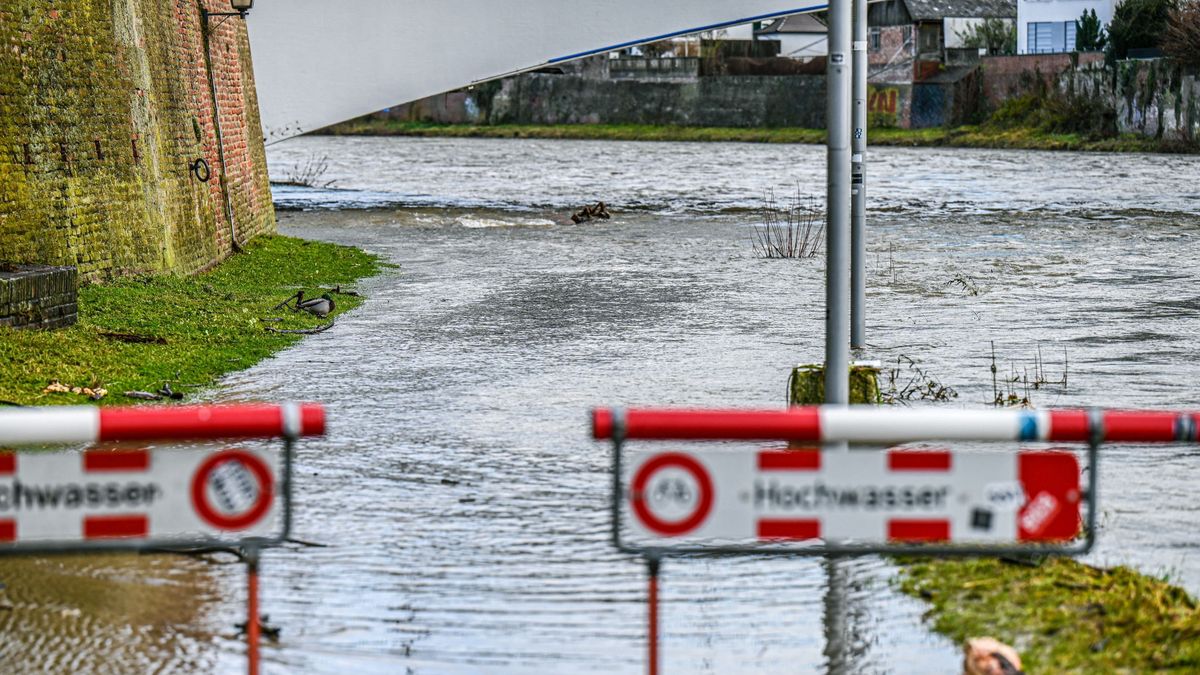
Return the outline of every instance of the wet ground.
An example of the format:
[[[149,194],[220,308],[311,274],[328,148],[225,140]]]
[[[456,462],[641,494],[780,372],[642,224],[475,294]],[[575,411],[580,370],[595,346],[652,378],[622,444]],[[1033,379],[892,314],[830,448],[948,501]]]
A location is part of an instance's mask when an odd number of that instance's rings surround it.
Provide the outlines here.
[[[297,536],[327,546],[268,552],[264,564],[264,609],[284,634],[266,653],[269,672],[641,672],[644,644],[644,573],[637,561],[615,553],[607,539],[609,449],[587,439],[586,410],[603,404],[782,406],[789,365],[822,360],[823,262],[757,258],[751,241],[766,193],[823,201],[824,149],[794,146],[433,139],[301,138],[270,148],[273,176],[283,178],[324,154],[337,190],[277,190],[282,232],[358,245],[400,265],[361,287],[371,299],[328,331],[227,380],[215,399],[315,399],[329,406],[331,435],[299,447]],[[1189,157],[884,148],[872,152],[867,356],[894,368],[900,389],[920,370],[958,393],[951,401],[910,404],[983,408],[993,397],[992,343],[999,372],[1064,383],[1005,386],[1039,406],[1199,407],[1200,267],[1195,255],[1200,205],[1200,159]],[[828,570],[817,560],[669,560],[663,571],[664,660],[667,672],[954,672],[958,650],[922,625],[923,606],[890,590],[891,564],[871,557],[843,565],[836,596],[827,595]],[[1200,591],[1193,482],[1200,471],[1197,449],[1113,447],[1102,456],[1100,563],[1128,563]],[[182,663],[225,671],[242,667],[237,645],[228,634],[240,611],[241,569],[185,561],[150,571],[151,587],[184,570],[206,579],[193,617],[164,619]],[[832,599],[844,605],[846,647],[825,651],[825,604]],[[613,220],[572,226],[569,212],[597,199],[609,203]],[[126,631],[146,655],[164,638]],[[132,574],[118,558],[96,574]],[[119,663],[132,663],[137,647],[113,651]]]

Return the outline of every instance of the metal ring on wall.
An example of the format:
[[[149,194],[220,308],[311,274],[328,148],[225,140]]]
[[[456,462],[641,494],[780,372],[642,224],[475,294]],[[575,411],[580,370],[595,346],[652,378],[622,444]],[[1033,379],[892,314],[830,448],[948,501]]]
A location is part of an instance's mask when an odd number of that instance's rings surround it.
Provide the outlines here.
[[[201,158],[198,158],[188,165],[196,179],[202,182],[208,182],[211,177],[211,171],[209,166],[205,159]]]

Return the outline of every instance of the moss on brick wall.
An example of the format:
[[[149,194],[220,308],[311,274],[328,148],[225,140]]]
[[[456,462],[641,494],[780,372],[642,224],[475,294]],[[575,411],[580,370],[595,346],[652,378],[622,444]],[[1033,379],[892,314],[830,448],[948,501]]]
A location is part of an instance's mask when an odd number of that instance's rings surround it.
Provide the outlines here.
[[[81,279],[93,281],[137,272],[192,272],[211,266],[232,252],[230,226],[225,215],[212,100],[204,55],[200,0],[77,0],[67,3],[38,0],[0,0],[0,260],[78,266]],[[223,23],[211,36],[212,62],[225,140],[225,169],[239,242],[274,228],[245,24],[236,18]],[[188,165],[202,157],[212,168],[213,178],[205,184],[193,177]],[[220,0],[207,0],[212,11],[228,9]]]

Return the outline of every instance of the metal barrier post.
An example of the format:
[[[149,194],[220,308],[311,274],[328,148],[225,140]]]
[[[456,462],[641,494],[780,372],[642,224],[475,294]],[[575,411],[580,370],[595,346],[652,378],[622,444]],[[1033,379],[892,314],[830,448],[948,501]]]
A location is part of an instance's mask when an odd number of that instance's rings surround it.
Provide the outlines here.
[[[659,675],[659,644],[658,625],[659,621],[658,612],[658,583],[661,559],[658,555],[648,555],[646,559],[648,574],[648,667],[649,675]]]
[[[248,547],[245,551],[244,556],[247,564],[248,580],[247,619],[246,625],[248,670],[249,675],[259,675],[259,648],[260,636],[258,590],[258,578],[260,553],[258,547]]]

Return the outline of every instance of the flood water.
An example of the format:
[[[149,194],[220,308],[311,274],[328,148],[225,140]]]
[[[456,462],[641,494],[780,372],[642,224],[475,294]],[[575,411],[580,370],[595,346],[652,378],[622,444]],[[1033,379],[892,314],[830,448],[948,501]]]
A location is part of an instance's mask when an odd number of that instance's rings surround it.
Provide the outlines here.
[[[609,448],[588,439],[587,410],[595,405],[782,406],[789,366],[823,359],[823,259],[775,260],[756,257],[751,241],[766,194],[823,202],[824,148],[812,146],[505,140],[311,137],[269,147],[273,178],[284,179],[315,157],[327,156],[337,190],[277,189],[281,232],[360,246],[399,266],[359,286],[370,298],[331,329],[225,381],[212,399],[319,400],[329,408],[330,436],[299,445],[295,535],[324,546],[269,551],[263,560],[263,610],[284,632],[265,652],[268,673],[503,673],[641,672],[644,666],[645,571],[635,559],[616,553],[608,540]],[[1000,374],[1044,375],[1067,384],[1006,385],[1038,406],[1200,407],[1200,261],[1200,157],[879,148],[869,155],[868,358],[896,368],[898,389],[922,371],[958,393],[951,401],[911,400],[909,405],[984,408],[993,397],[992,353]],[[766,559],[670,560],[663,565],[662,646],[665,672],[957,672],[958,648],[923,624],[924,605],[894,592],[890,562],[868,557],[841,564],[838,575],[847,647],[827,654],[823,635],[829,573],[822,561]],[[1101,463],[1099,548],[1088,560],[1169,574],[1194,593],[1200,592],[1200,547],[1195,536],[1198,448],[1105,446]],[[244,666],[229,627],[241,618],[241,568],[186,560],[178,563],[213,585],[192,619],[169,631],[190,664],[233,673]],[[597,199],[610,204],[612,220],[574,226],[569,212]]]

